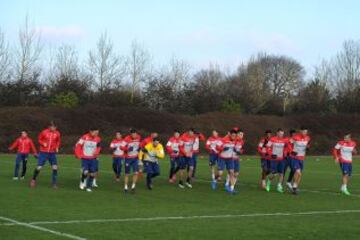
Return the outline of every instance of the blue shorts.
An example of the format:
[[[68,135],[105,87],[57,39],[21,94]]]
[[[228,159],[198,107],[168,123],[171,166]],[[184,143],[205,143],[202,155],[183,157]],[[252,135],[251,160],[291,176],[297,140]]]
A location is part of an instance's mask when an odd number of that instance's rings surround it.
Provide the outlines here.
[[[225,168],[225,166],[228,171],[233,170],[234,170],[234,160],[232,159],[228,159],[218,158],[218,169],[219,171],[223,171]]]
[[[27,161],[28,157],[28,154],[18,153],[17,152],[16,159],[16,164],[20,164],[18,163],[23,162]]]
[[[209,157],[209,166],[215,166],[217,164],[218,160],[218,154],[210,154]]]
[[[154,174],[159,175],[160,173],[160,169],[159,164],[155,162],[145,161],[144,162],[144,169],[145,169],[147,174]]]
[[[87,171],[91,173],[97,172],[96,171],[96,159],[81,159],[81,163],[82,169],[83,171]]]
[[[304,165],[303,160],[293,159],[291,161],[291,169],[294,171],[300,170],[303,171]]]
[[[235,159],[233,160],[234,164],[234,172],[239,173],[240,171],[240,160],[236,159],[235,161]]]
[[[183,166],[185,167],[180,169],[184,169],[188,167],[193,167],[195,166],[195,162],[196,160],[192,157],[180,157],[182,158],[181,163],[182,161],[182,166]]]
[[[267,172],[271,171],[271,162],[270,160],[262,159],[261,160],[261,166],[262,170]]]
[[[180,167],[180,157],[171,157],[170,160],[170,167],[174,169],[177,167]]]
[[[352,163],[340,163],[340,167],[342,171],[342,174],[345,175],[351,176],[352,174]]]
[[[271,171],[273,174],[278,173],[282,174],[284,173],[285,165],[285,160],[270,160],[271,170]]]
[[[95,159],[95,172],[98,172],[99,170],[99,160],[97,159]]]
[[[285,173],[288,168],[292,169],[292,158],[289,156],[285,158],[284,163],[284,171]]]
[[[56,153],[52,153],[40,152],[38,158],[38,166],[44,166],[47,160],[48,160],[51,166],[56,165],[57,165],[57,162]]]
[[[132,169],[133,173],[137,173],[139,170],[139,162],[138,158],[126,158],[125,161],[125,174],[130,174]]]

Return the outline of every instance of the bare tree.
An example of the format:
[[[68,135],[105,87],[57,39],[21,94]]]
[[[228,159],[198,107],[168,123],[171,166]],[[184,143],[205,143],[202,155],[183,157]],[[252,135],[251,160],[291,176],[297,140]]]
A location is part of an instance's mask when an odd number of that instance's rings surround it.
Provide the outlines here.
[[[131,43],[130,54],[127,60],[128,72],[130,77],[131,83],[131,91],[130,102],[134,104],[134,99],[135,93],[138,89],[139,88],[141,83],[145,81],[145,78],[148,73],[150,65],[151,58],[149,52],[141,45],[135,40]]]
[[[185,61],[176,57],[177,56],[173,56],[170,61],[169,66],[169,72],[168,74],[170,79],[172,79],[173,84],[175,91],[181,91],[181,90],[185,83],[189,81],[190,79],[190,65]]]
[[[55,73],[58,77],[69,78],[77,78],[78,72],[79,74],[78,54],[74,47],[69,45],[64,44],[59,47],[57,51],[54,65],[54,69]]]
[[[29,25],[29,20],[28,15],[25,19],[24,25],[19,31],[19,45],[16,50],[14,66],[17,80],[20,82],[22,82],[29,78],[33,76],[35,71],[37,70],[37,64],[39,60],[43,47],[41,43],[41,37],[39,33],[34,28]]]
[[[94,77],[98,85],[99,92],[101,92],[114,86],[120,86],[125,75],[125,64],[122,58],[115,53],[113,44],[105,31],[100,37],[97,43],[96,49],[89,52],[88,64],[87,65],[90,72]]]
[[[9,73],[10,65],[10,60],[9,45],[6,41],[5,38],[5,34],[0,30],[0,81],[3,81],[9,77],[10,71]]]

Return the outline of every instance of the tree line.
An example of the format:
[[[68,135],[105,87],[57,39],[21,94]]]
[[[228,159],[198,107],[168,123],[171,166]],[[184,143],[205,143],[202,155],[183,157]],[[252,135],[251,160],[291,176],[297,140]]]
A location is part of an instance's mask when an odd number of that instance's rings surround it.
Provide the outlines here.
[[[342,48],[329,59],[325,59],[315,66],[313,71],[307,74],[300,62],[288,56],[271,54],[264,52],[258,53],[239,66],[235,72],[230,73],[215,64],[210,64],[207,68],[195,70],[185,61],[173,56],[165,66],[154,66],[152,55],[143,45],[134,40],[131,45],[128,53],[122,55],[117,52],[111,39],[106,32],[102,33],[94,47],[88,51],[86,58],[80,61],[79,54],[73,45],[63,44],[55,49],[46,49],[39,34],[26,18],[24,25],[19,29],[17,42],[12,44],[7,41],[5,33],[0,28],[0,106],[56,106],[70,108],[91,104],[114,107],[121,106],[140,106],[160,111],[189,114],[197,114],[216,111],[253,114],[274,114],[278,115],[302,113],[360,113],[360,41],[350,40],[344,42]]]

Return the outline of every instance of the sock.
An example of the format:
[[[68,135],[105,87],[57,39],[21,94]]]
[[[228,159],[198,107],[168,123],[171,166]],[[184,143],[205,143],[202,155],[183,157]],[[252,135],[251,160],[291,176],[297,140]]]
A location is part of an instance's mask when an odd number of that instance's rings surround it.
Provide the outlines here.
[[[53,170],[52,173],[52,183],[55,184],[57,183],[57,178],[58,170]]]
[[[292,182],[295,172],[291,170],[289,174],[287,182]]]
[[[227,175],[226,180],[226,181],[225,185],[228,186],[230,182],[230,178],[229,175]]]
[[[127,190],[128,190],[128,185],[124,185],[124,189]]]
[[[93,176],[89,176],[87,180],[87,188],[91,188],[93,183],[94,177]]]
[[[40,171],[41,170],[35,169],[34,171],[33,178],[31,179],[36,180],[37,177]]]
[[[181,180],[179,180],[179,184],[182,185],[183,185],[183,181]]]
[[[147,185],[150,185],[151,183],[151,174],[148,173],[146,177]]]
[[[134,189],[135,189],[136,185],[137,184],[133,183],[131,188]]]
[[[295,184],[294,182],[293,187],[293,188],[297,188],[298,187],[296,182]]]
[[[189,183],[191,182],[190,176],[189,178],[188,176],[186,181]]]
[[[27,161],[23,161],[22,170],[21,178],[22,176],[23,178],[26,174],[27,168]]]
[[[347,189],[347,185],[346,184],[342,184],[341,189],[343,191]]]
[[[231,185],[230,188],[231,191],[235,190],[234,189],[234,185]]]
[[[93,184],[97,185],[96,184],[96,178],[93,179]]]
[[[81,176],[81,182],[84,182],[87,177],[88,176],[84,174],[84,171]]]
[[[215,181],[215,172],[214,174],[213,172],[211,176],[213,181]]]
[[[118,175],[118,171],[117,166],[114,162],[112,165],[113,168],[113,172],[117,175]]]
[[[266,180],[264,179],[261,180],[261,181],[264,186],[266,184]]]
[[[234,186],[235,184],[236,186],[237,180],[237,178],[235,178]]]

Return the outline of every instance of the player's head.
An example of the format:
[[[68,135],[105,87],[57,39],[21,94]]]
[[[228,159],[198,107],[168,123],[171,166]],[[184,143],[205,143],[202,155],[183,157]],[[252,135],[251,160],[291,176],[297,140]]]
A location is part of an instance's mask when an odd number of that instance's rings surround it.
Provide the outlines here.
[[[351,141],[351,133],[349,132],[344,135],[344,140],[347,141]]]
[[[153,138],[153,145],[156,147],[160,142],[159,138],[158,137],[154,137],[156,138]]]
[[[133,139],[135,139],[137,136],[137,130],[135,129],[130,129],[130,134]]]
[[[150,138],[154,138],[153,139],[158,137],[158,133],[156,132],[152,132],[150,136],[152,137]]]
[[[294,129],[290,129],[289,132],[289,137],[293,137],[296,132],[296,130]]]
[[[269,129],[265,131],[265,136],[269,138],[272,136],[272,131]]]
[[[236,132],[233,128],[230,132],[230,136],[231,140],[235,140],[237,136],[237,130]]]
[[[54,131],[58,128],[57,127],[54,121],[50,121],[49,125],[49,129],[52,131]]]
[[[99,135],[99,128],[93,127],[91,127],[89,131],[90,135],[93,137],[95,137]]]
[[[238,127],[233,127],[232,131],[233,130],[237,132],[241,129]]]
[[[174,137],[178,138],[180,135],[180,131],[177,129],[175,129],[174,132]]]
[[[280,129],[277,129],[276,136],[277,134],[277,137],[283,138],[284,136],[284,130],[282,128],[278,128]]]
[[[115,135],[117,139],[121,139],[122,137],[122,135],[120,131],[117,131]]]
[[[308,134],[308,130],[305,126],[301,126],[300,129],[300,133],[304,136],[306,136]]]
[[[24,129],[21,133],[21,137],[27,137],[28,135],[26,131]]]
[[[195,129],[193,128],[189,128],[188,132],[189,136],[193,136],[195,132]]]
[[[218,132],[215,130],[212,131],[212,136],[214,137],[218,137]]]
[[[242,129],[238,129],[237,134],[237,136],[241,139],[243,139],[244,135],[244,131]]]

